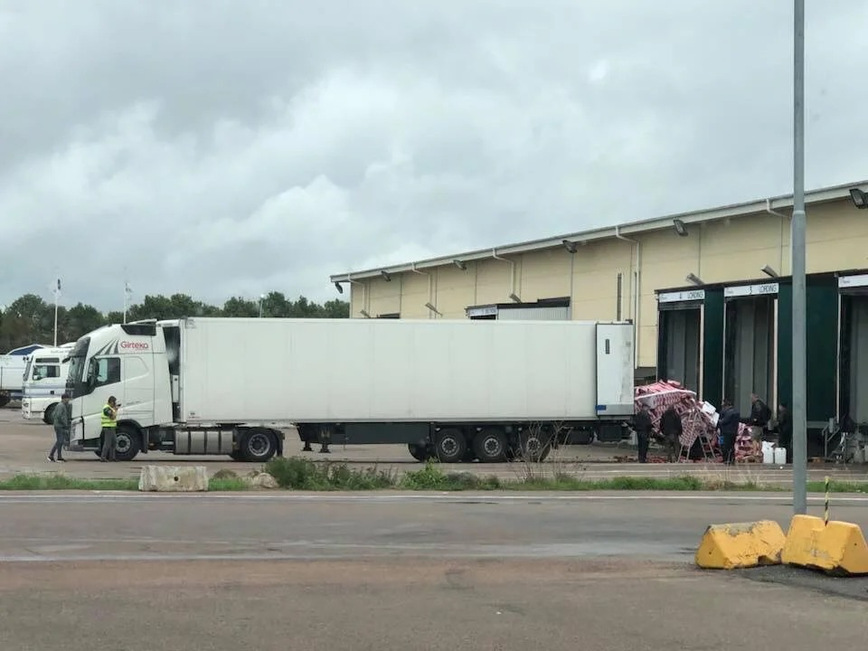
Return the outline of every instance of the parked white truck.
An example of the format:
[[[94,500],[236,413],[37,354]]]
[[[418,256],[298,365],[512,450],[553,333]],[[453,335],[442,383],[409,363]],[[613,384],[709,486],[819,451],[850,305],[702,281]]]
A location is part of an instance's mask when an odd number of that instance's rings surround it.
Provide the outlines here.
[[[327,437],[334,444],[406,444],[417,460],[432,455],[445,462],[506,460],[512,453],[545,456],[555,431],[620,433],[633,413],[633,324],[568,321],[525,321],[189,318],[106,326],[79,339],[70,354],[67,390],[72,396],[71,450],[99,450],[100,412],[111,395],[119,402],[117,459],[130,460],[140,452],[163,450],[179,455],[228,455],[235,459],[262,462],[283,451],[284,430],[296,426],[303,442]]]
[[[0,407],[4,406],[12,400],[20,400],[23,396],[23,377],[26,364],[26,357],[33,351],[45,347],[38,344],[33,344],[26,346],[20,347],[0,356]]]
[[[35,350],[25,358],[26,365],[23,375],[23,397],[21,401],[21,409],[23,418],[28,420],[41,419],[46,423],[51,423],[53,409],[60,403],[62,395],[65,391],[69,365],[63,362],[75,344],[69,343],[58,347],[45,347]]]

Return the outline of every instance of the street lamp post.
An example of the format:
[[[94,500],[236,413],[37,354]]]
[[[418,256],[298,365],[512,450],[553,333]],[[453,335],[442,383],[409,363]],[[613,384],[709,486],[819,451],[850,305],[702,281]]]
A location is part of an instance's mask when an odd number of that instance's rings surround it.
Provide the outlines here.
[[[806,219],[804,187],[804,0],[794,0],[794,129],[793,133],[794,173],[793,214],[791,228],[792,288],[792,402],[793,488],[793,508],[795,514],[805,514],[807,510],[806,483],[807,479],[806,356],[806,246],[805,241]]]
[[[260,295],[259,306],[259,318],[262,318],[263,314],[263,302],[266,297],[265,293]]]

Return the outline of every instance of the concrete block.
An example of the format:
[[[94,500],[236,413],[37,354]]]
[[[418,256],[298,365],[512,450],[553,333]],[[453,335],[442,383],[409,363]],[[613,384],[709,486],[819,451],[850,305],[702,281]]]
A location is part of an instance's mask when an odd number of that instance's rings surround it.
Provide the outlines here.
[[[142,468],[139,481],[139,491],[152,492],[188,492],[207,491],[209,483],[206,466],[162,466],[150,465]]]
[[[791,521],[782,555],[782,562],[791,565],[818,570],[837,575],[855,575],[868,574],[868,545],[859,526],[855,524],[841,521],[829,521],[827,525],[822,518],[808,515],[795,515]]]
[[[764,521],[710,525],[705,531],[695,556],[695,562],[699,567],[707,569],[732,569],[754,567],[762,565],[776,565],[781,563],[781,554],[785,541],[785,534],[776,521]]]

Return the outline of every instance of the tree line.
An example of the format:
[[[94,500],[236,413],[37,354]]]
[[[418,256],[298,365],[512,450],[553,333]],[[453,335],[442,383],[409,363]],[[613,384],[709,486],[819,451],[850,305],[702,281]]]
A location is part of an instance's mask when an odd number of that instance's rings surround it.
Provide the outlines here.
[[[208,304],[183,294],[145,296],[141,303],[131,305],[127,311],[127,321],[147,319],[167,319],[194,316],[259,317],[269,318],[349,318],[349,303],[336,299],[320,304],[301,296],[296,300],[288,299],[282,292],[270,292],[260,301],[236,297],[231,298],[221,307]],[[49,345],[54,341],[54,303],[46,301],[34,294],[25,294],[0,311],[0,355],[14,348],[34,343]],[[103,313],[93,306],[79,302],[72,307],[59,306],[57,318],[58,344],[73,342],[83,335],[106,324],[123,323],[123,313],[119,311]]]

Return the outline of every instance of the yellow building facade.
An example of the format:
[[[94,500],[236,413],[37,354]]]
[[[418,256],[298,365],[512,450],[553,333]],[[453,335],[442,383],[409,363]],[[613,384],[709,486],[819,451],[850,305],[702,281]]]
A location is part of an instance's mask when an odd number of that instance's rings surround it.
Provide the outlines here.
[[[792,196],[780,196],[760,200],[509,245],[453,254],[382,268],[337,273],[329,279],[343,290],[349,289],[352,318],[453,319],[483,314],[490,317],[500,309],[542,306],[536,302],[554,299],[553,305],[567,306],[564,313],[574,320],[631,319],[636,326],[637,367],[656,367],[657,350],[657,294],[660,290],[697,288],[709,284],[747,281],[768,282],[770,277],[790,275],[789,237]],[[868,193],[868,181],[864,181],[807,192],[807,273],[868,269],[868,210],[860,210],[851,189]]]

